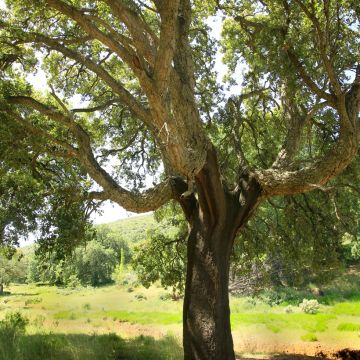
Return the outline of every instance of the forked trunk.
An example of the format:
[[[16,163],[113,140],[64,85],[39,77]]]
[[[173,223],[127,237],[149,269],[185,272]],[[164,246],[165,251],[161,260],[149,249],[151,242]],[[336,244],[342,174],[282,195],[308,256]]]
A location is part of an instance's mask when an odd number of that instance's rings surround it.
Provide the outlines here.
[[[183,313],[183,332],[184,356],[186,360],[231,360],[235,359],[231,332],[228,288],[230,259],[234,239],[238,230],[245,224],[259,204],[261,197],[260,187],[255,179],[246,175],[240,180],[238,188],[230,192],[223,186],[218,170],[215,152],[209,152],[207,162],[202,170],[195,179],[198,198],[180,201],[189,221],[191,229],[188,239],[187,262],[188,260]]]

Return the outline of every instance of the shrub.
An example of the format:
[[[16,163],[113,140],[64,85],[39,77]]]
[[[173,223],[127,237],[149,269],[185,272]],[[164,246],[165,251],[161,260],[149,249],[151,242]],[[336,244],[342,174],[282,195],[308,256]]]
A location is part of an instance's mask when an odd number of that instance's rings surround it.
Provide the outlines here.
[[[172,299],[172,295],[169,293],[162,293],[164,294],[160,294],[159,299],[163,301],[171,300]]]
[[[89,303],[85,303],[84,305],[83,303],[83,309],[86,310],[90,310],[91,309],[91,305]]]
[[[301,340],[305,341],[314,342],[318,341],[318,339],[315,334],[311,333],[307,333],[309,334],[306,334],[302,336],[301,335]]]
[[[35,304],[40,303],[42,302],[42,298],[38,297],[40,298],[31,298],[26,300],[25,302],[25,306],[27,306],[31,304]]]
[[[337,330],[340,331],[360,331],[360,324],[350,323],[342,323],[338,325]]]
[[[303,299],[302,303],[299,306],[301,310],[305,313],[310,314],[314,314],[318,313],[319,309],[319,304],[317,300],[313,299],[309,300],[307,299]]]
[[[289,305],[285,308],[285,312],[288,313],[293,313],[294,311],[293,306]]]
[[[7,313],[4,320],[0,321],[0,335],[1,337],[5,337],[9,340],[13,342],[14,341],[16,337],[25,333],[25,331],[26,327],[29,322],[30,321],[19,312],[15,312],[13,313]]]
[[[32,322],[32,325],[38,328],[41,328],[42,327],[45,320],[45,316],[44,316],[40,314],[39,316],[38,314]]]
[[[147,299],[145,295],[141,294],[136,294],[135,297],[138,301],[146,300]]]

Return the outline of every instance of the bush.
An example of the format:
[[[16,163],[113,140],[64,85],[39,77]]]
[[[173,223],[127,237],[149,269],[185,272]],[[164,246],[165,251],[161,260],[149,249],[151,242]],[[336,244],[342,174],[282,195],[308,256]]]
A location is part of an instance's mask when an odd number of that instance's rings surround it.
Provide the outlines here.
[[[318,339],[315,334],[311,333],[307,333],[309,334],[304,334],[306,335],[301,336],[301,340],[310,342],[314,342],[318,341]]]
[[[84,305],[82,306],[84,310],[90,310],[91,308],[91,304],[87,303],[84,303],[86,304],[82,304]]]
[[[285,308],[285,312],[288,313],[293,313],[294,311],[293,306],[289,305]]]
[[[302,303],[299,306],[302,311],[307,314],[314,314],[318,313],[319,309],[319,304],[317,300],[313,299],[309,300],[307,299],[303,299]]]
[[[16,336],[24,334],[25,332],[26,327],[29,322],[30,321],[19,312],[15,312],[13,313],[7,313],[4,320],[0,321],[0,332],[1,334],[5,334],[9,339],[14,339]]]
[[[26,300],[25,302],[25,306],[27,306],[31,304],[37,304],[42,302],[42,298],[38,297],[40,298],[31,298]]]
[[[146,296],[140,293],[141,294],[136,294],[135,297],[138,301],[147,300]]]
[[[42,327],[45,320],[46,319],[45,316],[41,315],[37,315],[33,321],[32,320],[32,325],[38,328],[41,328]]]
[[[169,293],[162,293],[164,294],[160,294],[159,299],[163,301],[173,300],[172,299],[172,295]]]

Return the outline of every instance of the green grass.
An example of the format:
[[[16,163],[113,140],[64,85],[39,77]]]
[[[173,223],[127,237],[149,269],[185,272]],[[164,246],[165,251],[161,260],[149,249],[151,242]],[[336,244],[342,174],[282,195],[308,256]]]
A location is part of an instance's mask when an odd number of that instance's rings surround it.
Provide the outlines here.
[[[7,312],[21,311],[30,320],[26,334],[21,341],[25,342],[41,343],[44,352],[49,348],[55,355],[49,358],[46,354],[33,360],[48,359],[95,359],[103,341],[110,349],[115,342],[114,354],[117,348],[126,349],[135,344],[135,337],[141,334],[155,336],[152,340],[145,340],[157,347],[166,345],[160,342],[164,334],[171,333],[181,340],[182,328],[182,301],[163,300],[167,290],[152,285],[148,290],[138,286],[130,294],[125,287],[111,286],[96,288],[65,289],[46,286],[14,285],[9,288],[10,295],[0,298],[0,322]],[[328,306],[321,306],[319,314],[303,314],[297,306],[293,306],[293,313],[286,313],[283,305],[270,305],[264,301],[247,298],[231,298],[231,321],[235,345],[241,341],[257,351],[262,351],[261,344],[270,340],[275,344],[289,345],[311,340],[302,340],[301,336],[312,334],[317,337],[320,345],[326,343],[341,347],[360,346],[357,324],[360,324],[360,315],[355,315],[359,302],[343,302]],[[115,333],[122,338],[116,341],[105,337],[111,333]],[[139,301],[136,296],[142,293],[147,299]],[[93,339],[93,348],[89,344],[95,332],[99,337]],[[105,356],[98,359],[106,359],[108,352],[103,350]],[[42,298],[42,302],[30,300]],[[236,352],[244,349],[238,346]],[[90,348],[93,355],[87,355]]]
[[[337,328],[338,331],[360,331],[360,323],[354,324],[356,323],[340,323]]]
[[[100,335],[96,335],[72,334],[68,335],[60,334],[45,334],[21,335],[12,341],[0,334],[0,359],[5,360],[41,360],[45,359],[58,360],[111,360],[115,359],[122,360],[175,360],[183,358],[182,348],[177,340],[170,335],[158,340],[147,336],[140,336],[130,340],[125,340],[114,334]]]
[[[328,328],[328,322],[336,318],[333,314],[314,314],[316,315],[297,313],[292,314],[268,313],[254,313],[248,314],[242,313],[244,314],[233,314],[231,318],[232,328],[234,329],[242,325],[247,325],[262,324],[273,333],[277,333],[284,330],[287,331],[290,329],[300,329],[312,332],[325,332]]]
[[[355,316],[360,316],[360,302],[345,302],[341,303],[335,304],[332,311],[336,314],[343,314]]]
[[[156,312],[141,312],[119,311],[86,312],[65,311],[61,311],[54,314],[53,318],[57,320],[74,320],[84,318],[106,319],[119,320],[123,322],[129,322],[135,324],[143,324],[141,325],[150,324],[166,325],[173,324],[181,324],[182,320],[182,316],[178,313]]]
[[[310,342],[314,342],[318,341],[318,339],[316,335],[312,333],[308,333],[306,334],[302,336],[301,335],[301,340],[303,341]]]

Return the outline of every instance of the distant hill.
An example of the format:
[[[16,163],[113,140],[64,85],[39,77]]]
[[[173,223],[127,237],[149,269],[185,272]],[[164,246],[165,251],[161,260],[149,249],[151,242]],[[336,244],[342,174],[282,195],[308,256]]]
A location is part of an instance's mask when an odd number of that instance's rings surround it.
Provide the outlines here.
[[[147,214],[145,215],[135,216],[128,218],[119,220],[109,223],[97,225],[95,227],[100,229],[103,228],[109,228],[112,232],[117,233],[127,240],[131,242],[137,242],[145,239],[147,231],[152,228],[156,227],[158,223],[155,220],[153,214]]]
[[[113,222],[102,224],[95,225],[95,228],[101,229],[106,228],[110,229],[110,231],[119,235],[130,243],[135,243],[139,241],[145,240],[146,236],[148,230],[157,226],[158,224],[154,218],[153,214],[147,214],[145,215],[134,216],[127,218],[118,220]],[[20,247],[22,253],[26,256],[34,251],[34,242],[29,244],[25,244]]]

